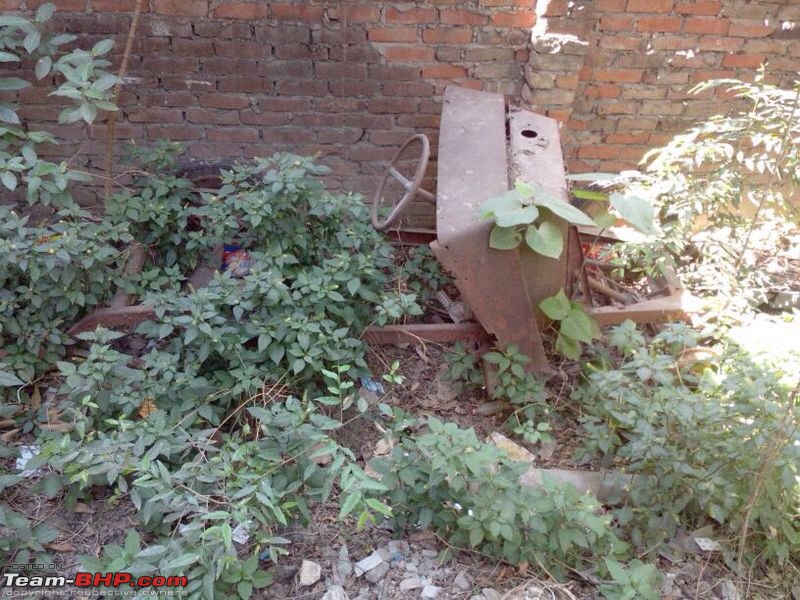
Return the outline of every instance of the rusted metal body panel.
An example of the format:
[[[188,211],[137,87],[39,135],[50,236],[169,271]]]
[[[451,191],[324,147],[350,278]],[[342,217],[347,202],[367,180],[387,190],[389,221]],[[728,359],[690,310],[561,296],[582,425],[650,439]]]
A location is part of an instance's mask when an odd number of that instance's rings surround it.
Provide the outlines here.
[[[544,373],[550,370],[537,324],[532,312],[532,302],[524,282],[520,252],[494,250],[489,247],[489,237],[493,224],[480,218],[479,208],[488,198],[505,193],[509,188],[509,173],[506,136],[506,109],[503,95],[448,86],[444,94],[438,156],[437,208],[437,241],[431,244],[432,250],[442,264],[453,276],[466,306],[485,330],[496,337],[499,345],[517,344],[520,350],[532,358],[531,368]]]
[[[569,203],[569,197],[557,122],[553,119],[524,110],[512,110],[509,114],[509,142],[511,162],[510,169],[511,183],[520,180],[537,183],[543,190]],[[548,258],[533,252],[523,242],[519,249],[524,284],[532,301],[532,309],[540,329],[548,326],[549,322],[538,306],[543,299],[556,294],[560,289],[568,287],[568,267],[570,251],[568,241],[570,225],[563,219],[543,213],[542,220],[548,221],[559,229],[565,242],[565,250],[559,258]]]

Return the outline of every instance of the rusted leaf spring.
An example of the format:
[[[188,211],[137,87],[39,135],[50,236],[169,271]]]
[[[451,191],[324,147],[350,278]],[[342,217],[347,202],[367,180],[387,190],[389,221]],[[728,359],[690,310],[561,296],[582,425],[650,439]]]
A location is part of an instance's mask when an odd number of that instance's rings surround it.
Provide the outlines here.
[[[129,306],[114,307],[99,309],[88,315],[71,327],[67,332],[72,337],[84,332],[93,330],[100,326],[112,329],[118,327],[134,327],[145,321],[155,319],[155,308],[149,305],[135,305]]]
[[[479,342],[490,341],[491,337],[478,322],[464,322],[462,323],[420,324],[392,325],[379,327],[368,327],[363,334],[363,339],[369,343],[379,345],[393,345],[403,343],[419,344],[426,343],[452,343],[458,341],[474,341]]]

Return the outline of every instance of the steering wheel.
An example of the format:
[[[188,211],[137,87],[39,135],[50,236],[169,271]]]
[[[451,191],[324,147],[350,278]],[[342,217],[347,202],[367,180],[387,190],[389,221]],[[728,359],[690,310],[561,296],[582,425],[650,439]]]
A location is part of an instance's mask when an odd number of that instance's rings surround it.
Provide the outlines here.
[[[389,163],[389,167],[373,199],[371,211],[371,221],[377,231],[384,231],[392,227],[400,218],[414,198],[418,195],[430,202],[435,202],[435,196],[419,187],[424,176],[430,156],[430,142],[425,134],[415,134],[403,143]],[[396,204],[387,218],[382,223],[379,219],[378,213],[383,199],[383,194],[390,176],[397,180],[405,190],[404,194]],[[419,161],[413,179],[408,179],[396,169],[395,165],[408,147],[417,142],[422,146]]]

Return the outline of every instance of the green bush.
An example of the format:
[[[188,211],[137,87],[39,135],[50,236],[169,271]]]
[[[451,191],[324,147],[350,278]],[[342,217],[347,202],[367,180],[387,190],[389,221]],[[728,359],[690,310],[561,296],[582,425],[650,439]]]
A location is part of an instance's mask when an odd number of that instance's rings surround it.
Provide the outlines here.
[[[746,558],[760,557],[783,565],[800,551],[800,531],[795,516],[800,506],[800,487],[797,480],[800,461],[800,413],[796,397],[777,368],[753,363],[743,350],[723,340],[716,356],[691,363],[689,350],[696,346],[697,335],[685,325],[668,326],[647,344],[632,323],[628,322],[611,331],[609,343],[622,358],[618,364],[599,359],[589,367],[585,381],[572,395],[583,406],[584,455],[599,457],[603,465],[634,475],[623,507],[614,511],[618,524],[628,531],[635,546],[652,549],[673,536],[680,525],[691,529],[708,524],[715,525],[721,539],[736,539],[745,527],[750,528]],[[739,549],[736,542],[726,547],[729,557]],[[753,495],[758,480],[763,481],[762,493]]]
[[[579,494],[571,485],[560,484],[546,478],[542,486],[534,488],[521,485],[518,480],[528,465],[510,460],[502,450],[478,440],[473,429],[464,430],[431,417],[427,422],[428,432],[412,437],[396,431],[402,438],[387,459],[374,459],[373,467],[382,475],[381,484],[389,488],[387,504],[393,507],[392,521],[402,531],[417,528],[432,528],[456,548],[472,548],[483,554],[517,564],[523,562],[545,565],[552,573],[563,577],[566,567],[586,568],[594,555],[614,556],[625,552],[627,546],[617,538],[610,527],[610,517],[601,512],[599,503],[592,496]]]

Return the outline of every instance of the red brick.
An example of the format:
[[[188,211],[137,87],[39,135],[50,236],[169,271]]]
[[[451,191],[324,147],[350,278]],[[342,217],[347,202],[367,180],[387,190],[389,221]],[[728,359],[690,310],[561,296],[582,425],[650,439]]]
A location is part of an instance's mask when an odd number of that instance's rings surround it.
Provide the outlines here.
[[[711,17],[691,17],[686,20],[685,32],[689,33],[710,34],[723,35],[727,33],[730,25],[727,19]]]
[[[766,56],[762,54],[728,54],[722,58],[722,66],[730,68],[756,68],[766,61]]]
[[[547,3],[545,12],[543,16],[548,17],[562,17],[567,15],[568,5],[567,0],[549,0]]]
[[[224,142],[252,143],[260,141],[260,134],[258,128],[239,127],[235,128],[212,128],[207,130],[207,140],[217,142]]]
[[[83,12],[86,8],[86,0],[27,0],[27,9],[36,9],[41,5],[49,2],[54,4],[58,11],[73,12]]]
[[[414,98],[377,98],[369,101],[369,112],[378,114],[385,113],[393,114],[416,113],[420,102]]]
[[[151,5],[154,12],[158,14],[162,14],[174,16],[207,16],[209,11],[208,0],[152,0]],[[94,0],[95,6],[98,0]]]
[[[414,96],[415,97],[429,97],[433,96],[434,88],[430,83],[421,82],[383,82],[382,88],[385,95],[392,97]]]
[[[249,42],[242,40],[231,41],[233,40],[213,39],[214,54],[221,57],[258,58],[264,59],[271,55],[272,48],[270,45],[257,42]],[[179,40],[174,38],[173,44]]]
[[[673,7],[673,0],[628,0],[627,12],[650,13],[669,13]]]
[[[578,75],[564,75],[556,78],[556,87],[562,89],[573,90],[577,88],[578,82]]]
[[[290,113],[257,112],[250,110],[243,110],[240,114],[241,124],[254,125],[275,126],[288,124],[290,121]]]
[[[389,6],[386,11],[385,16],[386,23],[396,23],[419,24],[432,23],[436,21],[436,9],[432,8],[409,8],[402,10],[392,6]]]
[[[373,42],[417,42],[417,30],[414,28],[374,28],[368,30],[368,39]]]
[[[308,22],[317,22],[322,20],[324,10],[322,6],[305,5],[273,4],[271,7],[271,16],[276,19],[281,20],[288,20]]]
[[[621,160],[632,160],[638,162],[648,149],[647,147],[639,146],[627,146],[619,149],[620,151],[618,157]]]
[[[220,18],[226,18],[244,20],[255,20],[267,18],[269,6],[266,4],[257,4],[251,3],[245,4],[238,2],[232,3],[228,2],[217,6],[213,11],[214,16]]]
[[[329,18],[333,17],[341,21],[346,18],[348,23],[374,23],[380,21],[380,8],[372,6],[351,6],[342,5],[345,10],[337,8],[329,8],[327,13]]]
[[[597,0],[595,4],[595,12],[624,12],[627,0]]]
[[[606,136],[605,141],[610,144],[643,144],[647,143],[650,136],[650,134],[645,132],[646,133],[611,133]]]
[[[219,89],[221,92],[248,93],[265,93],[270,91],[272,86],[271,81],[258,77],[253,77],[236,76],[232,77],[224,77],[219,80]]]
[[[410,62],[426,62],[434,60],[434,53],[433,48],[413,46],[394,46],[385,48],[384,55],[387,61]]]
[[[160,139],[169,139],[179,141],[197,140],[203,137],[204,130],[201,126],[178,125],[148,125],[146,128],[148,138],[151,140]]]
[[[698,70],[691,73],[691,81],[694,83],[705,81],[712,79],[727,78],[732,78],[736,76],[735,71],[715,70]]]
[[[605,15],[600,18],[599,27],[601,31],[630,31],[633,23],[633,19],[632,17],[617,15]]]
[[[584,92],[587,97],[594,98],[615,98],[620,96],[621,90],[620,86],[609,84],[598,84],[600,85],[586,86]]]
[[[764,25],[763,22],[755,21],[751,21],[731,20],[729,35],[737,37],[764,37],[771,34],[775,28],[774,26]]]
[[[587,145],[579,148],[578,155],[580,158],[591,159],[611,159],[615,158],[619,155],[620,149],[618,148],[606,145]]]
[[[504,27],[527,28],[533,27],[536,21],[536,14],[532,11],[525,11],[527,12],[509,13],[496,13],[492,15],[492,24],[499,27]]]
[[[438,29],[425,29],[422,33],[422,38],[425,43],[431,43],[436,44],[440,43],[449,44],[465,44],[472,41],[473,32],[469,29],[447,28],[442,28]]]
[[[380,82],[370,80],[334,79],[329,82],[330,91],[333,95],[342,97],[365,96],[371,97],[377,95],[380,90]]]
[[[637,30],[643,32],[675,32],[680,31],[682,24],[682,18],[671,16],[658,16],[656,17],[639,17],[637,25]]]
[[[92,9],[96,12],[132,12],[135,10],[136,0],[92,0]],[[207,12],[202,14],[204,15],[208,13]]]
[[[238,112],[231,110],[216,110],[201,108],[190,108],[186,109],[186,121],[192,123],[222,125],[230,125],[239,123],[239,117]]]
[[[698,41],[697,46],[700,51],[736,51],[742,48],[745,41],[741,38],[701,36]]]
[[[456,10],[442,9],[440,12],[440,20],[442,24],[465,25],[483,25],[488,23],[489,19],[488,15],[465,10]]]
[[[467,76],[467,72],[465,68],[452,65],[441,64],[422,68],[422,78],[448,79]]]
[[[369,67],[369,77],[378,81],[386,82],[387,81],[411,81],[418,80],[420,75],[420,71],[419,67],[395,64],[387,65],[371,64]]]
[[[180,109],[174,108],[147,108],[134,112],[127,113],[127,121],[134,123],[181,123],[183,120],[183,113]]]
[[[700,0],[698,1],[679,3],[676,7],[676,11],[679,13],[686,14],[712,16],[718,15],[721,7],[721,2],[714,0]]]
[[[327,94],[328,90],[327,84],[323,81],[306,80],[284,80],[276,82],[276,90],[281,94],[300,95],[319,96],[323,96]]]
[[[249,97],[243,94],[226,94],[212,93],[210,94],[204,94],[199,97],[199,102],[200,106],[211,108],[226,109],[236,110],[248,107],[250,103]]]
[[[23,6],[22,0],[0,0],[0,10],[6,11],[21,10]]]
[[[264,141],[277,144],[294,144],[314,142],[314,136],[312,132],[306,128],[294,127],[284,127],[264,131]]]
[[[642,81],[643,72],[642,70],[630,69],[620,69],[618,70],[595,70],[592,72],[592,76],[596,81],[607,82],[626,82],[630,83]]]

